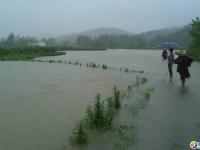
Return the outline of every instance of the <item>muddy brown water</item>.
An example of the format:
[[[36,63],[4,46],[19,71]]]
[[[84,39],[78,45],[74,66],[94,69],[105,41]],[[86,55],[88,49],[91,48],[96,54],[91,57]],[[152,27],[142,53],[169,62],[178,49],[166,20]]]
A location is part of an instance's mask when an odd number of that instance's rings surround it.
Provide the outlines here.
[[[0,62],[0,149],[5,150],[36,150],[54,150],[63,149],[63,147],[68,141],[75,123],[83,117],[87,105],[91,104],[96,93],[100,92],[104,97],[111,94],[112,87],[116,85],[123,88],[134,79],[137,74],[128,74],[120,72],[87,68],[78,66],[72,66],[64,64],[54,64],[34,62],[25,62],[21,61],[15,62]],[[186,83],[186,88],[180,88],[179,76],[176,72],[176,66],[174,66],[174,76],[172,80],[168,80],[167,66],[166,61],[160,60],[161,51],[151,50],[109,50],[107,51],[88,52],[86,51],[70,51],[64,56],[49,57],[39,58],[46,60],[50,59],[68,61],[79,61],[84,63],[93,61],[100,64],[105,64],[115,67],[127,67],[145,71],[145,75],[149,78],[149,83],[155,90],[146,108],[139,113],[136,119],[139,125],[138,138],[139,139],[135,145],[130,147],[130,149],[142,150],[147,148],[151,150],[184,150],[188,149],[188,142],[192,140],[200,141],[200,79],[200,64],[194,61],[190,70],[192,76]],[[88,149],[110,149],[100,142],[89,146]],[[72,147],[66,147],[68,150]]]

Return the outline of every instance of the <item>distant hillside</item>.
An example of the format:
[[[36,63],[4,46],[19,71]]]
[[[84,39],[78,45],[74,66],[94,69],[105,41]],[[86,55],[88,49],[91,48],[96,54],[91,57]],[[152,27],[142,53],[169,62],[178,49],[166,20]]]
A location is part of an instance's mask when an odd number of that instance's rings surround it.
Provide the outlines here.
[[[191,41],[191,39],[188,32],[190,27],[189,25],[185,25],[187,26],[179,27],[175,27],[163,29],[154,30],[137,34],[134,34],[130,32],[121,29],[115,28],[99,28],[86,31],[78,33],[69,34],[58,38],[57,41],[62,42],[60,43],[64,42],[69,46],[75,46],[86,48],[139,48],[157,48],[158,45],[163,42],[170,41],[177,43],[182,48],[186,48],[189,44]]]
[[[170,28],[160,29],[148,31],[147,32],[143,32],[139,34],[136,35],[141,36],[142,36],[146,38],[148,40],[150,40],[158,36],[166,36],[175,32],[179,30],[181,28],[179,27],[172,27]]]
[[[141,34],[139,35],[146,39],[149,43],[149,45],[153,47],[153,48],[160,44],[160,43],[164,42],[169,41],[177,43],[180,47],[181,48],[187,48],[191,41],[191,37],[189,36],[189,32],[190,26],[188,25],[185,26],[177,28],[173,28],[157,30]]]
[[[92,38],[96,38],[100,36],[101,35],[119,35],[128,34],[132,34],[132,33],[121,29],[115,28],[97,28],[95,29],[94,29],[82,32],[69,34],[58,38],[59,41],[66,41],[75,42],[76,40],[79,36],[90,36]]]

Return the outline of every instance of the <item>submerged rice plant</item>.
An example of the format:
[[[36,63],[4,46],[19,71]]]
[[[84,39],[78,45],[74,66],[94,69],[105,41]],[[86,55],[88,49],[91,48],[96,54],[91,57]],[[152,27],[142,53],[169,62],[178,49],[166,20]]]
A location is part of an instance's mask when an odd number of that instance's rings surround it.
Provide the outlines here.
[[[100,128],[103,127],[104,123],[104,103],[100,101],[101,97],[100,94],[97,94],[95,98],[94,111],[94,121],[96,128]]]
[[[49,60],[49,63],[55,63],[55,60]]]
[[[86,144],[88,141],[88,134],[82,123],[83,122],[79,122],[75,128],[74,129],[73,134],[71,138],[72,143],[77,144]]]
[[[120,103],[120,91],[116,88],[118,87],[114,86],[113,91],[113,93],[114,105],[116,109],[119,109],[121,104]]]
[[[124,150],[128,149],[128,148],[130,145],[135,143],[137,139],[136,131],[136,127],[133,123],[130,123],[126,124],[122,124],[118,127],[116,137],[115,135],[114,145],[114,149]]]
[[[108,97],[106,100],[107,104],[107,108],[106,108],[104,116],[105,118],[105,126],[109,127],[112,126],[113,119],[116,112],[116,111],[112,97]]]
[[[102,69],[106,69],[104,70],[108,69],[108,66],[104,64],[102,65]]]
[[[57,63],[62,63],[62,61],[60,60],[58,60]]]
[[[90,106],[88,106],[86,111],[87,117],[86,116],[87,125],[90,127],[88,128],[93,128],[94,126],[94,111],[92,107]]]

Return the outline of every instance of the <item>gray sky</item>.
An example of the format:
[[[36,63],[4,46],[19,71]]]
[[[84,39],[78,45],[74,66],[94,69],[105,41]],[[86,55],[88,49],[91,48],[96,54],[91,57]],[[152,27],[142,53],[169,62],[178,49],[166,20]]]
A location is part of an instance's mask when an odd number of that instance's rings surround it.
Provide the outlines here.
[[[200,15],[200,0],[0,0],[0,37],[5,37],[12,32],[22,35],[45,36],[57,36],[75,32],[78,32],[100,27],[115,27],[136,33],[144,31],[169,27],[180,26],[190,23],[192,19],[199,15]]]

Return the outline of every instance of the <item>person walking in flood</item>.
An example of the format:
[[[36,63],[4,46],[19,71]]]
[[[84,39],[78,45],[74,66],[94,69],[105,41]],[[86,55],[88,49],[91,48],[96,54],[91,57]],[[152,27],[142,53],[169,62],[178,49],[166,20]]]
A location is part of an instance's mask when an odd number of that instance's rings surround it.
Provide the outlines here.
[[[182,83],[182,87],[186,86],[185,85],[185,79],[189,78],[190,76],[189,69],[188,69],[191,65],[191,64],[193,61],[193,59],[189,57],[185,54],[182,52],[175,52],[176,55],[178,55],[178,59],[177,57],[174,61],[175,64],[179,64],[177,66],[177,71],[180,75],[180,78]]]
[[[171,47],[169,50],[168,63],[168,68],[170,79],[173,75],[173,69],[172,69],[174,58],[173,50]]]

